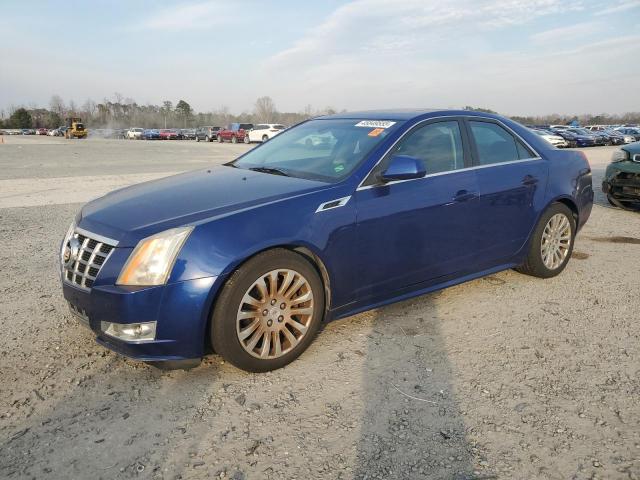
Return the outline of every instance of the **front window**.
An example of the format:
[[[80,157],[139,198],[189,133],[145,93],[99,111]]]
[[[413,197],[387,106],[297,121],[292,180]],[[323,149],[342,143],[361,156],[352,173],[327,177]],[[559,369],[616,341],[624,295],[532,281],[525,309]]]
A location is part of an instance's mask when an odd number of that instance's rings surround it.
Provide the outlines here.
[[[448,121],[428,124],[416,129],[406,136],[392,151],[389,155],[406,155],[421,159],[425,166],[427,174],[439,173],[464,168],[465,164],[461,133],[458,121]]]
[[[328,182],[335,182],[347,177],[364,159],[368,154],[399,126],[400,122],[387,121],[377,122],[348,119],[319,119],[306,122],[294,128],[285,131],[230,164],[235,167]]]

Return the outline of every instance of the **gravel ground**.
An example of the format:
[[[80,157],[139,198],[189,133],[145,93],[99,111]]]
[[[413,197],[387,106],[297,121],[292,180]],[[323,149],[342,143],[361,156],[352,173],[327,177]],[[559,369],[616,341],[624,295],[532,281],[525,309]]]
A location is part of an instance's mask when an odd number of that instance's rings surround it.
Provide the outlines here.
[[[41,192],[42,201],[34,206],[23,181],[16,180],[26,207],[0,203],[0,353],[0,478],[184,478],[279,479],[288,478],[395,479],[640,479],[640,311],[638,259],[640,252],[640,215],[598,205],[578,238],[573,259],[559,278],[540,280],[509,271],[329,324],[300,359],[284,369],[266,374],[249,374],[233,368],[213,354],[191,371],[164,371],[120,357],[96,345],[89,331],[80,327],[63,302],[57,276],[57,245],[80,204],[55,202],[56,193]],[[145,175],[189,169],[232,158],[247,147],[186,142],[77,141],[22,139],[0,146],[0,181],[31,178],[35,192],[49,179],[77,176],[127,175],[128,182]],[[612,149],[587,149],[595,174],[601,175]]]

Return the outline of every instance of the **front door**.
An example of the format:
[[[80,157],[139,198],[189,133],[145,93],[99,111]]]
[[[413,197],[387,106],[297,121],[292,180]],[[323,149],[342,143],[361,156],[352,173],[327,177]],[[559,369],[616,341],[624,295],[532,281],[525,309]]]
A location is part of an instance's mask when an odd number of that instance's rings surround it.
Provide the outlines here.
[[[355,298],[361,300],[373,297],[387,297],[404,288],[464,270],[475,254],[474,245],[477,230],[478,184],[475,170],[466,168],[472,163],[466,141],[463,137],[462,121],[454,120],[432,121],[418,125],[397,143],[356,192],[358,255],[361,262],[357,276],[359,280]],[[397,154],[415,156],[423,161],[427,172],[425,178],[381,184],[377,179],[392,156]]]

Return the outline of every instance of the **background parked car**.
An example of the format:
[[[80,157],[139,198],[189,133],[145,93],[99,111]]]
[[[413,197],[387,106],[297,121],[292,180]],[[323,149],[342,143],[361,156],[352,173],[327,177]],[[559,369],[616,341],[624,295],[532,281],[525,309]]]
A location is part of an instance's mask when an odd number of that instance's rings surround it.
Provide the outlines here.
[[[159,132],[160,138],[164,140],[177,140],[181,138],[181,136],[178,130],[174,129],[161,129]]]
[[[640,130],[635,128],[627,127],[622,127],[614,129],[626,135],[630,135],[634,137],[635,141],[640,141]]]
[[[568,147],[567,141],[562,137],[546,130],[538,129],[534,129],[530,129],[535,133],[554,146],[558,148],[564,148]]]
[[[245,136],[245,143],[258,142],[264,142],[285,130],[287,128],[283,125],[279,124],[256,124],[249,132],[247,136]]]
[[[194,140],[195,138],[195,129],[181,129],[180,131],[182,138],[182,139],[189,140]]]
[[[146,140],[157,140],[161,139],[159,131],[155,129],[145,129],[142,135],[142,138]]]
[[[604,136],[606,144],[609,145],[621,145],[625,143],[623,135],[617,132],[604,130],[599,130],[597,133]]]
[[[549,130],[565,139],[568,143],[570,147],[587,147],[595,145],[595,141],[592,136],[582,135],[577,134],[566,129],[559,129],[553,128]]]
[[[38,128],[36,131],[36,135],[47,135],[48,131],[48,129],[44,128]]]
[[[225,141],[229,141],[232,143],[244,142],[247,135],[249,131],[253,128],[253,124],[247,123],[233,123],[217,132],[217,140],[220,144]]]
[[[195,132],[195,138],[198,142],[202,140],[210,142],[217,138],[217,135],[221,128],[216,126],[203,126],[197,128]]]
[[[130,140],[135,139],[139,140],[142,139],[142,134],[143,136],[144,129],[140,128],[131,128],[127,131],[126,138]]]

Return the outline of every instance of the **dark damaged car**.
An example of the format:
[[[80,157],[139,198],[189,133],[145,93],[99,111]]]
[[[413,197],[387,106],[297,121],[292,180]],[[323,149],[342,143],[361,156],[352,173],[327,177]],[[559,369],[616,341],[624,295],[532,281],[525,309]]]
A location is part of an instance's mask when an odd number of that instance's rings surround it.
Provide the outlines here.
[[[602,189],[611,204],[618,207],[628,209],[640,210],[640,142],[635,142],[624,146],[613,154],[612,161],[607,168],[603,182]]]

